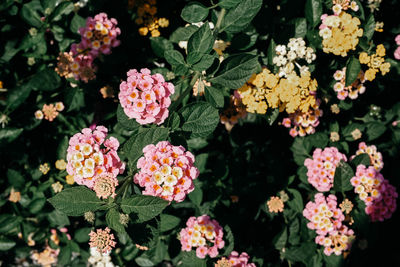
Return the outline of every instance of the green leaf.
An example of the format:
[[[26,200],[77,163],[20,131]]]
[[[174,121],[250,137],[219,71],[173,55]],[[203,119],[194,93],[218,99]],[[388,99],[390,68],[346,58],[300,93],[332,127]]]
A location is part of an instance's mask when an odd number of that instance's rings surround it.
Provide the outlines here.
[[[163,37],[150,37],[150,43],[153,51],[158,57],[163,58],[166,51],[174,49],[173,48],[173,44],[167,39]]]
[[[224,239],[229,242],[228,243],[225,247],[224,254],[227,255],[228,255],[233,251],[235,242],[234,241],[234,236],[232,231],[229,225],[225,225],[224,229],[225,233]]]
[[[9,232],[18,226],[22,221],[23,220],[22,217],[18,217],[10,214],[1,214],[0,217],[0,234],[4,234]]]
[[[7,103],[8,105],[9,110],[12,111],[19,107],[21,104],[25,102],[25,101],[29,96],[32,89],[29,85],[30,84],[24,84],[24,85],[11,89],[8,95]]]
[[[74,16],[71,21],[70,28],[71,32],[78,34],[79,28],[84,27],[86,22],[87,21],[76,13],[75,12]]]
[[[352,84],[357,78],[361,70],[361,66],[359,60],[353,56],[351,56],[348,60],[346,66],[346,79],[345,86],[348,86]]]
[[[279,234],[275,236],[272,242],[275,248],[279,250],[280,250],[286,246],[286,244],[288,237],[288,233],[287,228],[285,225],[284,228]]]
[[[320,0],[307,0],[306,3],[305,8],[305,12],[306,18],[309,23],[313,28],[318,25],[321,21],[320,17],[321,17],[323,10],[322,5],[322,1]]]
[[[367,167],[370,166],[370,162],[371,162],[370,156],[366,153],[362,153],[362,154],[357,155],[351,162],[355,168],[356,167],[359,165],[363,165]]]
[[[203,197],[203,192],[200,186],[195,186],[195,189],[189,194],[189,198],[193,204],[194,203],[197,206],[199,207],[201,204]]]
[[[150,220],[160,214],[169,204],[169,202],[160,198],[151,196],[143,195],[135,195],[131,197],[123,199],[121,203],[121,208],[123,212],[129,214],[133,212],[136,213],[139,219],[139,222],[142,222]]]
[[[229,33],[235,33],[239,32],[243,30],[248,26],[259,11],[262,5],[263,0],[242,0],[236,7],[229,10],[225,16],[222,23],[220,32],[225,31]]]
[[[23,129],[11,128],[7,128],[5,129],[0,129],[0,146],[10,143],[20,136],[21,132],[22,134]]]
[[[214,44],[215,39],[212,33],[208,23],[205,23],[190,37],[188,42],[187,49],[188,54],[187,59],[188,64],[192,64],[196,63],[201,59],[204,54],[208,54],[212,49]]]
[[[135,262],[141,267],[151,267],[156,265],[149,259],[142,256],[141,257],[135,258]]]
[[[167,62],[172,66],[186,65],[186,63],[183,56],[179,51],[175,50],[171,49],[173,50],[169,50],[165,51],[164,56]]]
[[[215,107],[218,108],[220,108],[224,106],[224,96],[222,90],[218,88],[205,86],[205,97],[207,101]],[[199,85],[200,87],[200,83],[199,81]]]
[[[161,232],[165,232],[170,230],[173,229],[178,226],[181,220],[179,217],[174,216],[167,214],[161,214],[160,217],[160,230]]]
[[[184,27],[180,27],[178,28],[171,34],[170,39],[171,42],[178,43],[181,41],[188,41],[192,34],[198,30],[198,27],[193,25],[189,25],[191,26]]]
[[[80,228],[75,232],[74,239],[75,240],[79,243],[87,243],[89,240],[89,233],[91,232],[91,228],[89,227],[83,227],[85,228]]]
[[[159,141],[163,141],[167,140],[169,132],[168,128],[144,128],[137,134],[131,137],[125,144],[123,150],[126,154],[129,160],[134,164],[143,154],[142,150],[146,145],[158,143]]]
[[[244,54],[234,55],[229,57],[223,61],[219,70],[216,74],[214,78],[210,79],[211,84],[218,84],[227,87],[231,89],[235,89],[239,88],[245,84],[251,76],[260,66],[258,62],[258,57],[254,55],[246,53],[242,53]]]
[[[222,8],[229,9],[238,5],[241,1],[242,0],[223,0],[219,1],[219,6]]]
[[[298,245],[300,242],[300,233],[299,235],[300,225],[299,220],[298,218],[294,218],[294,220],[290,223],[289,228],[289,238],[288,240],[291,245]]]
[[[364,27],[364,35],[367,39],[369,41],[371,40],[374,34],[375,30],[376,23],[373,14],[370,14],[368,18]]]
[[[117,110],[117,119],[118,121],[121,125],[122,126],[128,130],[134,130],[141,126],[140,125],[140,124],[136,122],[136,120],[132,118],[132,119],[127,116],[124,111],[121,105],[119,103]]]
[[[178,266],[187,267],[205,267],[207,266],[207,262],[205,259],[201,259],[196,256],[196,252],[193,250],[189,252],[184,251],[180,253],[182,254],[181,264]]]
[[[13,186],[13,187],[18,189],[22,189],[25,184],[25,180],[21,173],[17,171],[12,169],[8,169],[7,172],[7,176],[9,184]]]
[[[175,130],[179,129],[180,123],[180,118],[177,112],[172,112],[169,116],[167,120],[167,126],[171,128],[171,130]]]
[[[288,206],[292,208],[294,210],[299,213],[302,213],[304,208],[303,200],[301,195],[299,191],[295,189],[288,188],[288,190],[293,196],[293,198],[292,199],[288,201]]]
[[[33,5],[30,4],[32,3],[27,3],[29,4],[24,4],[21,9],[20,14],[21,17],[25,22],[34,27],[39,28],[41,27],[43,23],[41,20],[39,15],[35,9]]]
[[[376,121],[372,122],[367,123],[366,128],[366,132],[368,139],[369,142],[378,138],[384,134],[386,130],[386,126],[383,123]]]
[[[183,119],[182,131],[183,130],[191,133],[191,138],[200,137],[205,137],[212,133],[217,126],[219,122],[219,117],[218,110],[213,107],[207,102],[197,102],[186,105],[179,112]]]
[[[78,110],[86,105],[84,100],[85,94],[84,96],[83,90],[77,87],[70,87],[72,88],[67,88],[65,92],[65,104],[67,108],[67,112],[75,110]]]
[[[353,189],[353,187],[351,184],[350,180],[354,175],[354,174],[353,170],[349,164],[343,161],[340,161],[340,162],[336,168],[334,178],[333,189],[338,192],[345,192]]]
[[[61,82],[61,80],[58,74],[52,69],[47,68],[35,74],[31,80],[30,79],[29,86],[31,86],[34,90],[47,91],[51,91],[56,89],[60,86]]]
[[[67,15],[71,13],[74,9],[74,5],[72,2],[68,1],[63,1],[65,2],[62,2],[58,5],[56,7],[52,13],[50,14],[49,19],[51,21],[59,21],[62,17],[63,15]]]
[[[40,210],[41,211],[44,206],[46,202],[46,199],[44,198],[38,198],[36,199],[35,199],[30,203],[28,207],[29,211],[33,214],[37,214]]]
[[[307,22],[305,18],[297,18],[294,23],[295,27],[295,32],[294,37],[296,38],[300,38],[298,37],[304,38],[306,36],[307,32]]]
[[[16,242],[12,240],[8,239],[4,237],[0,237],[0,251],[5,251],[9,250],[15,246],[16,244]]]
[[[299,166],[303,166],[304,164],[304,160],[311,155],[309,155],[309,154],[311,147],[308,143],[306,143],[304,138],[295,138],[295,139],[290,149],[293,153],[294,160]]]
[[[64,266],[71,262],[71,253],[72,255],[71,247],[68,245],[60,248],[60,253],[57,258],[57,265],[62,266]]]
[[[60,227],[70,225],[70,222],[68,216],[61,212],[57,210],[53,210],[52,212],[47,215],[47,217],[51,225],[52,224],[53,226]]]
[[[212,55],[208,55],[206,54],[201,57],[200,61],[192,66],[192,69],[196,71],[204,71],[208,69],[214,62],[217,59],[216,54]]]
[[[198,2],[189,2],[183,9],[181,13],[181,16],[184,21],[191,23],[195,23],[203,21],[208,15],[209,11],[207,7],[206,7],[202,4]]]
[[[106,221],[108,226],[112,229],[118,232],[125,232],[125,228],[120,222],[120,213],[114,208],[110,208],[112,209],[109,209],[106,215]]]
[[[286,248],[285,252],[283,253],[283,257],[290,261],[299,262],[299,261],[305,263],[303,264],[307,264],[307,261],[312,257],[315,252],[316,248],[316,244],[313,242],[307,242],[298,247],[294,247]]]
[[[57,150],[57,158],[60,159],[66,159],[67,151],[67,150],[69,146],[69,138],[66,136],[62,137],[64,138],[60,138],[60,141]]]
[[[85,186],[78,186],[74,187],[65,189],[48,200],[56,209],[64,213],[69,216],[80,216],[89,211],[96,211],[105,203],[99,199],[93,191],[89,189]]]

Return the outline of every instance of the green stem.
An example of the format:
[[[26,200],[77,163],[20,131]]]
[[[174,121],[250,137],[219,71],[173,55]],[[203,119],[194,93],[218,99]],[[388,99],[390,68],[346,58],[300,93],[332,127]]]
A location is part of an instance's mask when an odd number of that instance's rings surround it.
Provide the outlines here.
[[[122,198],[124,198],[125,197],[128,186],[129,185],[132,178],[133,177],[128,176],[128,178],[127,176],[123,182],[122,186],[118,189],[117,196],[120,196],[121,192],[123,192]]]

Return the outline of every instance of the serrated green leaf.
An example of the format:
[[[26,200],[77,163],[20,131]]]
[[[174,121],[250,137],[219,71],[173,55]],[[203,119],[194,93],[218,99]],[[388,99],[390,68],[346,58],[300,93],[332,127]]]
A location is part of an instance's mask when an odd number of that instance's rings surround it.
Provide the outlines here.
[[[366,132],[368,139],[369,142],[378,138],[384,134],[386,130],[386,126],[383,123],[376,121],[372,122],[367,123],[366,128]]]
[[[336,166],[333,184],[333,189],[336,191],[341,192],[345,192],[350,190],[354,188],[351,184],[350,180],[354,175],[353,169],[352,169],[350,165],[342,160],[341,160],[337,167]]]
[[[229,33],[236,33],[241,31],[248,26],[259,11],[262,5],[263,0],[243,0],[235,7],[229,10],[225,16],[220,31],[225,31]]]
[[[207,7],[206,7],[202,4],[198,2],[189,2],[183,9],[181,13],[181,16],[184,21],[191,23],[195,23],[203,21],[208,15],[209,11]]]
[[[321,17],[323,9],[322,6],[322,1],[320,0],[307,0],[306,3],[305,8],[305,12],[306,18],[310,25],[313,27],[317,26],[321,21],[320,17]]]
[[[301,195],[299,191],[295,189],[288,188],[288,190],[292,195],[293,196],[288,202],[288,206],[292,208],[294,210],[299,213],[302,213],[304,208],[303,200]]]
[[[125,232],[125,228],[120,222],[120,213],[114,208],[110,208],[112,209],[109,209],[106,215],[106,221],[108,226],[112,229],[118,232]]]
[[[357,167],[357,166],[362,164],[363,165],[367,167],[369,166],[371,161],[370,157],[367,153],[363,153],[358,155],[350,162],[354,165],[353,166]]]
[[[160,230],[161,232],[165,232],[170,230],[173,229],[178,226],[181,220],[179,217],[174,216],[167,214],[161,214],[160,217]]]
[[[90,231],[91,233],[91,228],[89,227],[83,227],[85,228],[81,228],[77,229],[77,230],[74,235],[74,240],[76,240],[76,242],[82,243],[86,243],[88,242],[90,237],[89,236]]]
[[[79,186],[65,189],[48,200],[56,209],[64,213],[69,216],[80,216],[89,211],[96,211],[105,203],[99,199],[93,191],[84,186]]]
[[[150,220],[161,213],[169,204],[169,202],[160,198],[151,196],[143,195],[135,195],[131,197],[123,199],[121,203],[121,208],[123,212],[129,214],[133,212],[136,213],[139,219],[139,222],[142,222]]]
[[[195,205],[199,207],[201,204],[203,197],[203,192],[201,188],[202,187],[196,186],[194,190],[188,195],[191,202],[195,204]]]
[[[208,69],[213,63],[217,58],[215,55],[210,55],[206,54],[201,57],[200,61],[192,66],[192,69],[196,71],[204,71]]]
[[[205,86],[205,97],[207,101],[215,107],[218,108],[220,108],[224,106],[224,96],[222,90],[218,88]]]
[[[275,248],[279,250],[280,250],[286,246],[286,244],[288,237],[288,233],[287,228],[285,225],[283,229],[278,235],[277,234],[274,238],[272,242],[273,242]]]
[[[225,225],[224,229],[225,233],[225,240],[229,242],[228,243],[225,247],[224,255],[228,255],[233,251],[235,243],[234,240],[234,236],[232,231],[229,225]]]
[[[298,245],[300,242],[300,233],[299,235],[300,225],[299,220],[298,218],[294,218],[294,219],[289,225],[289,236],[288,240],[291,245]]]
[[[345,86],[348,86],[352,84],[357,78],[361,70],[361,66],[359,61],[357,57],[351,56],[347,62],[346,67],[346,77]]]
[[[164,56],[168,63],[172,66],[185,65],[186,63],[183,56],[179,51],[175,50],[167,50],[166,52],[165,50]]]
[[[11,128],[8,128],[4,129],[0,129],[0,146],[10,143],[16,139],[23,131],[23,129]]]
[[[25,22],[34,27],[39,28],[43,23],[41,20],[39,15],[32,4],[30,3],[23,5],[20,12],[21,17]]]
[[[297,38],[304,38],[306,36],[307,32],[307,22],[305,18],[297,18],[294,23],[295,28],[295,32],[294,37]]]
[[[74,16],[71,21],[70,28],[71,32],[78,34],[79,28],[84,27],[86,22],[87,21],[76,13],[75,12]]]
[[[159,141],[163,141],[167,140],[169,132],[168,128],[145,128],[135,135],[130,138],[124,145],[123,150],[126,154],[129,160],[134,164],[143,154],[142,150],[146,145],[158,143]]]
[[[7,177],[9,184],[13,186],[14,188],[21,189],[25,184],[25,180],[21,173],[17,171],[12,169],[8,169],[7,172]]]
[[[61,82],[61,80],[58,74],[52,69],[47,68],[35,74],[31,80],[30,79],[29,86],[31,86],[34,90],[47,91],[51,91],[56,89],[60,86]]]
[[[215,39],[212,33],[208,23],[205,23],[190,37],[188,42],[187,49],[188,56],[187,57],[187,63],[190,64],[194,64],[198,62],[202,57],[204,54],[208,54],[211,51],[214,44]]]
[[[174,49],[173,48],[173,44],[167,39],[163,37],[150,37],[150,43],[153,51],[158,57],[163,58],[166,51]]]
[[[369,41],[371,40],[374,34],[376,25],[376,24],[373,13],[372,15],[371,13],[368,18],[364,27],[364,35],[367,39]]]
[[[219,2],[219,6],[222,8],[229,9],[234,7],[238,5],[241,1],[242,0],[222,0],[220,1]]]
[[[259,68],[258,57],[251,54],[243,53],[243,54],[231,56],[227,58],[223,61],[219,70],[216,74],[214,78],[210,79],[211,84],[217,84],[233,89],[239,88],[245,84],[254,72]]]
[[[136,122],[136,120],[132,118],[129,118],[125,113],[121,105],[118,105],[117,112],[117,119],[118,121],[121,125],[122,126],[128,130],[134,130],[141,126],[140,125],[140,124]]]
[[[183,119],[182,131],[183,130],[191,133],[191,138],[200,137],[205,137],[212,133],[218,124],[219,122],[219,117],[218,110],[213,107],[207,102],[197,102],[184,106],[179,112]]]
[[[16,216],[9,214],[1,214],[0,217],[0,234],[4,234],[12,230],[18,226],[22,221],[23,220],[22,217]]]
[[[72,2],[68,1],[64,1],[57,5],[53,11],[49,16],[49,20],[52,21],[59,21],[62,17],[63,15],[67,15],[71,13],[74,9],[74,5]]]
[[[198,27],[193,25],[191,25],[187,27],[180,27],[178,28],[171,34],[170,39],[171,42],[178,43],[181,41],[188,41],[192,34],[198,30]]]

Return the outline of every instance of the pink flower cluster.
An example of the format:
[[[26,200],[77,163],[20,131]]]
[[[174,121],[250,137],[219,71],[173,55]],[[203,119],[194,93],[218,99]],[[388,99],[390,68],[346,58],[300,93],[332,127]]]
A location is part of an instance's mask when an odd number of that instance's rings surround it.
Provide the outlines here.
[[[182,202],[188,194],[194,190],[193,179],[197,178],[199,174],[198,170],[194,165],[195,158],[191,152],[185,151],[184,147],[171,145],[168,141],[161,141],[156,145],[150,144],[143,148],[144,156],[139,159],[137,163],[137,168],[141,170],[134,177],[134,182],[145,188],[143,192],[144,195],[150,195],[160,197],[169,201],[175,200],[177,202]]]
[[[365,153],[369,155],[370,159],[370,163],[378,172],[382,169],[384,165],[383,158],[381,153],[377,151],[377,149],[375,145],[367,146],[365,142],[361,142],[359,145],[359,149],[356,151],[356,155],[351,156],[351,160],[358,155]]]
[[[351,85],[347,86],[345,86],[346,74],[346,68],[345,66],[342,70],[338,70],[334,73],[333,78],[337,81],[334,85],[334,90],[337,94],[337,98],[341,100],[345,100],[348,96],[351,99],[355,99],[357,98],[359,94],[363,94],[367,88],[363,85],[366,80],[364,76],[364,72],[361,70],[357,77],[357,78]]]
[[[390,218],[396,209],[396,200],[398,195],[394,186],[390,185],[388,181],[372,166],[367,167],[363,165],[357,166],[356,175],[350,180],[355,189],[353,190],[359,195],[359,199],[363,200],[366,205],[365,211],[370,217],[372,221],[382,221]]]
[[[314,150],[312,159],[308,158],[305,160],[304,165],[308,168],[307,174],[308,178],[308,182],[314,186],[318,191],[323,192],[329,191],[333,185],[333,181],[335,172],[337,166],[341,160],[347,161],[346,156],[338,151],[337,147],[326,147],[323,151],[319,148]]]
[[[398,60],[400,60],[400,34],[396,36],[395,41],[398,46],[394,53],[394,57]]]
[[[235,251],[232,251],[228,258],[228,260],[232,267],[255,267],[257,266],[253,263],[248,263],[248,262],[250,259],[249,255],[245,252],[242,252],[239,256],[239,253]]]
[[[297,135],[302,136],[315,133],[315,129],[319,124],[319,117],[321,117],[323,113],[321,109],[319,109],[320,101],[321,100],[317,99],[316,104],[306,112],[299,111],[299,110],[293,113],[289,114],[289,117],[283,119],[282,124],[284,126],[287,128],[291,128],[289,133],[292,137],[296,137]]]
[[[182,247],[182,251],[191,251],[193,247],[197,247],[196,254],[198,258],[205,258],[208,254],[211,258],[215,258],[218,254],[218,249],[222,249],[226,243],[223,240],[223,229],[216,220],[211,220],[208,215],[203,215],[199,217],[190,217],[186,224],[188,226],[180,231],[180,240]]]
[[[116,244],[114,235],[110,233],[112,232],[111,231],[107,226],[104,230],[102,229],[96,229],[96,231],[92,231],[89,233],[90,241],[89,243],[90,247],[96,248],[98,252],[103,253],[109,253]]]
[[[314,196],[315,202],[311,201],[307,203],[302,215],[310,221],[307,225],[308,228],[312,230],[316,230],[317,235],[315,239],[316,243],[325,247],[324,252],[328,256],[334,253],[337,255],[341,255],[345,251],[350,248],[351,242],[354,238],[354,232],[345,225],[342,224],[345,218],[340,208],[337,207],[337,199],[335,195],[330,195],[326,198],[322,193],[318,193]]]
[[[91,189],[93,188],[97,177],[107,174],[112,178],[116,180],[116,176],[123,173],[126,165],[121,161],[117,153],[119,143],[117,139],[113,137],[106,139],[108,130],[103,126],[97,126],[93,131],[88,128],[83,129],[81,133],[76,133],[69,141],[69,146],[67,150],[67,171],[69,175],[73,175],[76,183],[79,184],[84,185]]]
[[[162,124],[169,114],[168,108],[171,103],[170,95],[174,93],[174,84],[165,82],[164,77],[159,73],[152,75],[149,69],[144,68],[138,72],[135,68],[127,72],[127,81],[123,81],[120,85],[119,99],[126,115],[130,118],[135,118],[138,123],[143,124],[155,123],[159,125]]]
[[[79,29],[79,32],[81,36],[81,42],[77,44],[75,43],[71,45],[71,50],[73,61],[70,65],[70,68],[76,80],[82,80],[85,82],[95,78],[96,67],[93,65],[93,61],[101,54],[111,54],[111,48],[117,46],[121,43],[117,38],[121,32],[117,26],[117,20],[113,18],[109,19],[106,13],[99,13],[94,18],[88,17],[86,21],[86,26]]]

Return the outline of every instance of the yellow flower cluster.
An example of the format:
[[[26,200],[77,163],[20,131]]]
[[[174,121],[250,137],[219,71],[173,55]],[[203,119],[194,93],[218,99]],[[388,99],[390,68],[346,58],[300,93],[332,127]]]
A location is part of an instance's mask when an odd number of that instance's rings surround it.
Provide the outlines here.
[[[362,64],[366,64],[369,68],[365,73],[365,78],[369,81],[371,81],[375,79],[376,75],[379,71],[384,75],[388,72],[390,71],[390,63],[385,61],[384,57],[386,53],[385,47],[381,44],[379,45],[378,45],[376,49],[376,53],[370,56],[365,52],[360,53],[359,58],[360,63]]]
[[[143,27],[139,28],[139,35],[146,36],[149,32],[152,37],[156,37],[160,36],[159,28],[164,28],[169,26],[169,20],[165,18],[160,18],[156,17],[157,11],[156,0],[142,0],[137,3],[138,8],[137,9],[137,17],[135,21],[136,25],[143,25]]]
[[[323,39],[322,43],[323,47],[323,51],[326,53],[332,53],[336,55],[347,56],[347,52],[351,50],[355,50],[356,46],[358,45],[359,39],[363,34],[363,29],[359,28],[360,22],[359,18],[353,17],[349,14],[345,12],[341,12],[339,16],[333,15],[324,17],[322,20],[322,25],[321,25],[319,34]]]
[[[303,71],[299,77],[295,72],[290,73],[286,78],[280,78],[279,75],[271,73],[268,69],[264,68],[261,73],[253,75],[248,82],[238,89],[239,94],[242,96],[242,103],[246,106],[246,110],[251,113],[265,114],[268,108],[278,108],[281,113],[284,109],[288,114],[293,113],[298,110],[303,112],[307,112],[316,103],[315,92],[317,88],[317,81],[313,79],[308,71]]]

